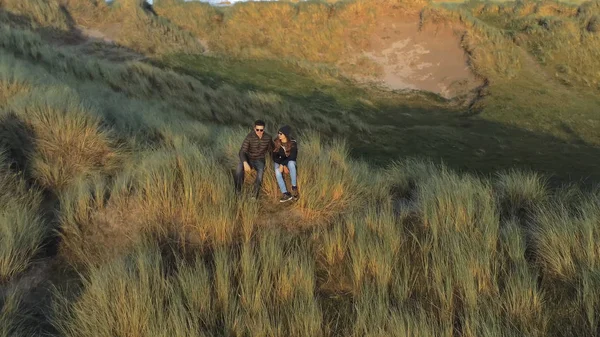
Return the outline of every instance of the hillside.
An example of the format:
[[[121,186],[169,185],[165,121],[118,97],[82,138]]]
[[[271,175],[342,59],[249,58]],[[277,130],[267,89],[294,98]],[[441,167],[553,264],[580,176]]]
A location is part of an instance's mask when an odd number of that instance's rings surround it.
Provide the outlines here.
[[[600,2],[570,4],[547,2],[483,3],[428,3],[391,0],[291,3],[247,3],[224,8],[172,0],[154,0],[154,7],[135,0],[117,0],[111,5],[85,0],[0,0],[0,337],[33,336],[597,336],[600,307],[598,236],[600,232],[600,94],[599,25]],[[279,205],[279,190],[269,161],[260,199],[250,199],[250,178],[241,197],[235,197],[232,176],[242,140],[259,117],[273,135],[281,124],[291,124],[299,141],[299,200]]]
[[[518,165],[551,175],[562,181],[596,176],[597,164],[589,161],[597,156],[599,118],[597,114],[599,78],[593,69],[600,69],[597,58],[593,57],[598,49],[598,36],[593,27],[598,10],[594,2],[579,6],[547,2],[467,5],[427,6],[419,2],[342,2],[330,7],[323,4],[302,4],[295,6],[285,3],[269,4],[249,3],[235,6],[221,12],[204,4],[162,0],[155,3],[156,12],[183,28],[194,33],[215,57],[186,57],[170,63],[183,71],[208,80],[219,79],[245,89],[249,87],[283,93],[307,106],[319,98],[313,109],[321,111],[325,105],[342,103],[330,110],[371,111],[363,121],[370,124],[367,143],[376,145],[350,144],[356,154],[385,165],[388,157],[422,155],[442,159],[453,168],[488,173]],[[394,95],[373,94],[368,86],[367,93],[350,89],[329,76],[332,72],[363,81],[367,76],[379,74],[384,87],[425,89],[441,95],[444,88],[454,83],[453,99],[427,98],[410,91]],[[286,79],[289,67],[277,70],[283,82],[274,80],[270,60],[285,60],[312,78],[308,81]],[[305,68],[306,61],[318,62],[320,71]],[[238,58],[228,64],[217,55],[227,55]],[[460,62],[469,65],[466,73]],[[322,84],[310,83],[319,77]]]

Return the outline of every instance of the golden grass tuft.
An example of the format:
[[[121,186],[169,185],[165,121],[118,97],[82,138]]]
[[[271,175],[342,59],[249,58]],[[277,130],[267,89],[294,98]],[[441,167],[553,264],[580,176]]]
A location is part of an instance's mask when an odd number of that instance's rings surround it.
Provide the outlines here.
[[[143,239],[127,255],[90,269],[84,281],[84,291],[74,303],[68,304],[65,297],[58,293],[61,300],[55,325],[66,336],[111,336],[156,335],[163,331],[172,331],[177,335],[186,335],[192,331],[201,335],[228,334],[243,335],[272,334],[276,332],[297,336],[316,336],[321,334],[321,313],[314,296],[314,270],[307,251],[296,245],[284,247],[288,241],[279,234],[266,233],[260,237],[268,239],[257,244],[257,249],[248,250],[248,245],[239,257],[229,248],[220,247],[208,256],[196,255],[190,262],[175,254],[176,269],[171,269],[160,247]],[[104,328],[94,329],[95,324],[101,324]]]
[[[109,22],[114,14],[106,1],[82,0],[58,0],[68,11],[76,23],[84,27],[92,27],[103,24],[105,22]]]
[[[143,233],[153,233],[163,238],[176,240],[184,249],[188,244],[192,249],[207,245],[215,247],[225,245],[232,241],[235,235],[251,236],[254,224],[250,213],[241,215],[240,211],[249,207],[239,209],[232,196],[233,187],[231,179],[211,157],[188,144],[178,148],[167,148],[159,149],[143,154],[139,162],[130,163],[121,175],[117,176],[113,184],[109,185],[100,180],[88,188],[66,194],[63,202],[66,206],[62,223],[62,227],[67,236],[65,241],[74,243],[68,250],[75,260],[87,261],[84,255],[92,256],[88,252],[92,250],[97,253],[91,260],[103,261],[131,246]],[[99,246],[89,247],[88,241],[97,242]],[[104,245],[116,250],[103,249]]]
[[[23,293],[17,289],[13,289],[4,294],[3,293],[2,305],[0,308],[0,337],[10,337],[31,335],[32,331],[27,330],[32,327],[27,326],[26,320],[31,317],[30,313],[22,309],[22,299]]]
[[[496,182],[496,186],[497,194],[501,204],[505,211],[514,216],[519,212],[526,211],[532,211],[535,206],[546,202],[548,198],[547,180],[538,173],[513,170],[499,173]]]
[[[187,53],[201,53],[203,49],[200,43],[189,33],[173,25],[168,21],[149,13],[144,7],[144,1],[132,0],[116,0],[109,6],[105,1],[83,0],[38,0],[26,1],[4,0],[1,7],[0,16],[7,16],[7,21],[22,27],[43,31],[54,30],[56,37],[73,37],[77,30],[76,24],[86,28],[103,30],[108,27],[112,27],[112,32],[109,37],[118,44],[142,53],[153,54],[162,54],[177,51]]]
[[[20,0],[3,0],[0,4],[0,17],[10,16],[4,20],[10,20],[17,24],[30,24],[34,29],[45,28],[51,28],[66,32],[70,29],[67,16],[61,7],[58,1],[38,0],[18,1]]]
[[[75,179],[82,176],[109,173],[115,169],[118,164],[118,152],[108,130],[101,128],[101,120],[87,110],[79,100],[63,89],[51,89],[46,92],[37,92],[24,98],[12,107],[31,129],[33,134],[32,174],[41,186],[55,191],[65,188]]]
[[[168,18],[180,27],[192,33],[201,39],[206,39],[214,30],[219,29],[219,25],[223,19],[223,14],[218,11],[215,7],[207,3],[199,2],[190,3],[177,0],[158,0],[154,2],[153,7],[159,16]]]
[[[41,217],[40,210],[42,199],[40,191],[35,188],[29,188],[21,175],[13,173],[9,170],[9,163],[4,151],[0,147],[0,278],[0,284],[25,271],[28,267],[33,257],[35,257],[42,248],[42,244],[49,231]]]
[[[594,225],[598,223],[600,215],[600,207],[597,202],[597,197],[589,196],[573,208],[562,203],[552,202],[537,208],[535,216],[535,226],[532,230],[536,252],[539,257],[539,262],[551,276],[564,281],[571,281],[577,278],[583,270],[590,268],[595,269],[600,263],[598,256],[594,253],[597,249],[595,239],[597,230]]]
[[[365,182],[368,172],[366,167],[357,165],[349,158],[347,145],[343,141],[336,140],[328,145],[317,133],[306,133],[299,138],[299,149],[300,153],[298,161],[298,186],[301,196],[295,206],[301,213],[306,221],[317,221],[321,219],[328,219],[342,213],[344,209],[352,208],[368,188]],[[320,155],[309,155],[316,153]]]

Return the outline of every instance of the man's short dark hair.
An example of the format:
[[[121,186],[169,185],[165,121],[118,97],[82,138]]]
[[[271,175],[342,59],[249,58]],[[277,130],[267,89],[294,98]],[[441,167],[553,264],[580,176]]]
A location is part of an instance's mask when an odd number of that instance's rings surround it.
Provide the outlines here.
[[[262,120],[257,120],[254,122],[254,126],[263,126],[263,127],[265,126],[265,122]]]

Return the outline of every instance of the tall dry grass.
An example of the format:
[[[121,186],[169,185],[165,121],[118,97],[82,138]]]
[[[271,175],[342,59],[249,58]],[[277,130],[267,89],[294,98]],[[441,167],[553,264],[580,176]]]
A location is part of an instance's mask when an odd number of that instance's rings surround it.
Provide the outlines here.
[[[317,132],[306,132],[299,137],[299,158],[297,162],[298,178],[297,182],[301,197],[295,205],[302,215],[305,221],[332,218],[344,212],[344,210],[354,208],[367,192],[369,188],[368,184],[369,168],[350,159],[348,146],[344,141],[335,140],[330,143],[324,140]],[[291,181],[286,178],[288,190],[291,190]],[[277,187],[271,194],[280,195]]]
[[[191,32],[200,39],[206,39],[212,34],[214,30],[218,29],[219,24],[223,19],[223,14],[218,11],[215,7],[203,2],[196,2],[190,3],[177,0],[160,0],[153,3],[153,7],[157,14],[168,19],[175,24],[187,31]]]
[[[534,172],[528,172],[514,170],[506,172],[502,172],[498,174],[495,190],[502,206],[502,209],[509,211],[508,216],[513,217],[522,217],[531,214],[536,205],[543,204],[548,201],[548,190],[546,178]]]
[[[152,233],[166,239],[174,239],[182,245],[202,246],[207,245],[214,247],[230,243],[235,235],[243,233],[244,227],[238,227],[238,221],[244,224],[244,218],[253,216],[240,213],[234,201],[232,180],[223,168],[208,154],[189,144],[176,148],[165,148],[139,153],[111,182],[101,178],[89,184],[81,182],[68,192],[61,195],[63,232],[65,253],[73,262],[95,264],[111,258],[127,249],[144,233]]]
[[[30,336],[31,332],[24,319],[30,314],[27,312],[22,310],[20,297],[23,294],[18,291],[13,290],[3,296],[3,297],[0,301],[0,337],[13,337]]]
[[[596,298],[598,293],[597,280],[596,232],[599,210],[597,197],[588,196],[575,207],[569,207],[563,204],[549,203],[544,206],[539,207],[536,213],[535,226],[532,230],[533,245],[536,253],[536,258],[545,275],[544,282],[573,295],[564,296],[565,306],[557,320],[552,327],[560,331],[570,328],[573,333],[582,334],[593,334],[598,325],[597,309],[598,305]],[[570,319],[575,322],[568,326],[560,326]]]
[[[221,12],[213,7],[203,4],[178,0],[162,0],[155,3],[157,13],[179,26],[194,33],[208,44],[210,51],[239,57],[262,58],[290,58],[316,62],[335,63],[341,60],[350,53],[368,45],[369,34],[373,31],[378,15],[385,13],[414,12],[426,3],[419,1],[380,1],[376,3],[368,1],[339,1],[331,4],[322,2],[280,2],[270,3],[250,2],[237,4],[225,12]]]
[[[190,333],[237,335],[385,335],[406,336],[415,334],[453,336],[458,322],[463,336],[527,335],[536,336],[553,335],[558,331],[552,320],[566,324],[567,313],[576,314],[578,321],[564,326],[572,331],[589,332],[594,323],[594,261],[591,254],[574,248],[575,244],[595,250],[584,237],[585,229],[577,230],[573,240],[560,241],[570,235],[564,230],[579,220],[581,225],[594,223],[595,201],[591,199],[581,207],[587,217],[571,218],[542,209],[526,228],[515,218],[501,220],[500,213],[508,214],[515,206],[496,197],[494,187],[503,185],[467,175],[458,175],[443,167],[412,161],[397,164],[378,177],[395,197],[360,201],[345,215],[329,218],[325,225],[301,234],[275,228],[253,228],[245,235],[236,235],[210,249],[176,240],[160,240],[166,247],[160,248],[145,237],[158,231],[186,232],[186,227],[173,225],[185,209],[186,201],[202,200],[195,212],[222,209],[228,202],[211,204],[210,199],[220,198],[200,185],[186,189],[190,167],[204,173],[206,168],[189,163],[199,160],[197,150],[188,149],[194,155],[186,160],[178,148],[169,160],[156,161],[166,154],[159,151],[150,156],[157,166],[145,164],[142,175],[130,176],[103,191],[91,193],[93,202],[102,204],[100,196],[110,190],[109,204],[123,195],[139,204],[154,205],[138,213],[132,203],[119,212],[109,212],[115,219],[154,218],[150,231],[142,231],[131,237],[130,245],[110,259],[88,264],[83,295],[73,303],[64,303],[66,315],[54,322],[68,335],[88,335],[97,332],[97,326],[109,327],[99,335],[164,334],[186,335]],[[537,197],[526,184],[512,186],[512,192],[523,205],[533,205]],[[232,231],[244,221],[236,219],[223,226]],[[563,297],[562,287],[573,287],[573,297]],[[170,161],[180,168],[158,170]],[[573,252],[568,261],[559,259],[564,251]],[[104,250],[118,244],[109,240],[104,242]],[[528,230],[536,241],[530,247]],[[563,234],[547,234],[563,227]],[[206,174],[217,181],[220,173]],[[394,194],[405,185],[406,194]],[[532,263],[532,248],[539,263]],[[196,190],[200,192],[207,199],[197,199]],[[80,248],[81,253],[93,251],[88,247]],[[74,237],[66,236],[65,242],[73,242]],[[545,201],[552,210],[561,209]],[[259,217],[269,215],[258,209]],[[152,324],[140,324],[150,319]],[[65,212],[73,212],[65,205]]]
[[[115,19],[113,14],[115,11],[111,11],[110,4],[104,1],[82,0],[59,0],[58,3],[62,5],[68,12],[76,23],[84,27],[92,27],[97,26]]]
[[[199,335],[273,335],[318,336],[321,328],[320,312],[314,296],[314,271],[306,250],[296,244],[289,246],[290,241],[281,233],[265,232],[255,244],[242,246],[238,253],[226,247],[218,248],[208,256],[195,256],[188,261],[176,256],[176,260],[168,262],[157,245],[152,243],[141,243],[129,254],[90,270],[86,278],[84,291],[74,303],[63,302],[56,323],[61,332],[67,336],[87,336],[174,335],[178,336]]]
[[[107,27],[113,28],[108,37],[116,43],[137,52],[147,54],[160,54],[177,52],[197,54],[203,52],[203,47],[190,33],[178,28],[166,20],[155,16],[145,9],[144,1],[130,0],[116,0],[109,4],[103,1],[83,0],[38,0],[26,1],[4,0],[0,5],[0,14],[6,21],[18,26],[44,32],[53,30],[55,38],[68,40],[78,36],[78,26],[86,28],[103,30]]]
[[[110,23],[120,25],[120,30],[116,37],[116,41],[121,44],[136,51],[149,54],[186,53],[197,54],[202,53],[204,49],[201,44],[192,34],[177,27],[161,17],[154,16],[143,8],[144,1],[130,0],[116,0],[112,6],[114,11],[113,18]]]
[[[508,220],[502,227],[500,231],[500,244],[499,249],[502,261],[499,272],[498,281],[503,292],[500,298],[500,305],[503,311],[503,315],[519,330],[533,336],[547,334],[549,330],[550,311],[546,303],[549,297],[548,291],[539,285],[538,281],[543,271],[531,265],[531,255],[528,251],[528,231],[516,220]]]
[[[40,209],[42,198],[40,191],[35,188],[29,188],[22,176],[14,173],[9,169],[10,163],[3,149],[0,148],[0,191],[0,283],[6,282],[27,269],[32,259],[41,250],[43,241],[49,233],[47,225],[41,216]]]
[[[24,122],[30,129],[35,138],[32,142],[31,173],[40,185],[47,189],[56,190],[63,189],[80,176],[84,175],[109,174],[117,165],[118,149],[110,134],[109,130],[103,130],[101,126],[101,120],[93,114],[88,112],[82,103],[70,89],[57,87],[46,90],[39,90],[27,95],[16,101],[10,107]]]
[[[0,83],[0,108],[6,108],[7,102],[22,93],[26,93],[29,89],[29,85],[25,81],[21,81],[17,79],[3,79]]]
[[[321,120],[278,95],[240,91],[232,87],[208,88],[193,78],[139,63],[120,65],[54,50],[35,35],[3,26],[0,38],[0,79],[5,87],[2,110],[12,110],[0,120],[1,144],[8,147],[6,163],[16,162],[30,183],[56,194],[59,200],[58,218],[61,228],[61,257],[76,266],[84,282],[75,298],[59,292],[53,324],[65,336],[212,335],[353,336],[377,335],[416,336],[544,336],[593,335],[598,323],[596,234],[598,195],[581,192],[565,195],[550,189],[539,175],[513,171],[488,179],[455,172],[429,162],[407,159],[380,170],[351,159],[343,141],[327,142],[322,134],[337,124],[335,118]],[[226,126],[250,123],[255,117],[266,115],[271,129],[286,119],[317,132],[300,135],[299,180],[301,197],[295,205],[278,207],[272,166],[268,166],[263,200],[234,199],[231,172],[237,163],[236,153],[247,130]],[[0,310],[0,332],[14,335],[23,313],[6,301]],[[29,262],[38,241],[18,241],[19,262],[7,278],[11,282]],[[481,49],[479,59],[510,66],[512,58]],[[35,223],[36,205],[17,215],[28,227]],[[510,78],[511,72],[493,66],[489,71]],[[501,34],[488,42],[496,49],[506,37]],[[29,203],[19,198],[13,209],[19,210]],[[32,238],[35,228],[18,229]],[[32,146],[26,152],[18,151],[27,140]],[[11,172],[8,192],[16,179]],[[20,70],[33,68],[39,76]],[[12,191],[5,198],[16,200]]]
[[[0,17],[11,23],[21,25],[35,29],[51,28],[60,31],[66,32],[70,29],[68,20],[69,19],[58,1],[36,0],[27,1],[9,0],[3,0],[0,4]]]

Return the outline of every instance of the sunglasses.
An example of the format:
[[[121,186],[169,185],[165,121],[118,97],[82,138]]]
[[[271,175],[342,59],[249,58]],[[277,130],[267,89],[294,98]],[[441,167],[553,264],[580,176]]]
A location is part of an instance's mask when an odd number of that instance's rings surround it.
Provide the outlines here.
[[[264,129],[254,129],[258,132],[264,132]]]

